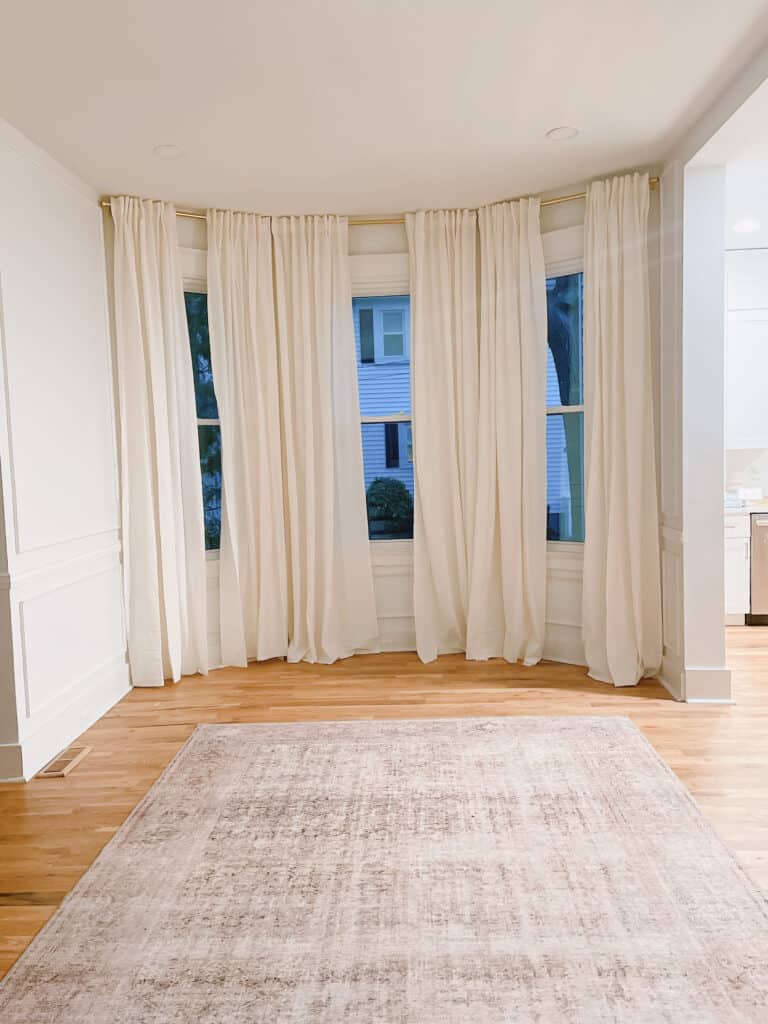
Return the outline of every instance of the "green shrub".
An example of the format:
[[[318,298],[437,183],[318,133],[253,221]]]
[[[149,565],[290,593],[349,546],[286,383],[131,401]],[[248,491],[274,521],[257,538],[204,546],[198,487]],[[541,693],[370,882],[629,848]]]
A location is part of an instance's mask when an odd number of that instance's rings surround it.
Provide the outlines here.
[[[404,524],[413,522],[413,500],[405,484],[394,478],[379,478],[373,480],[366,491],[367,508],[369,521],[384,520],[399,522]]]

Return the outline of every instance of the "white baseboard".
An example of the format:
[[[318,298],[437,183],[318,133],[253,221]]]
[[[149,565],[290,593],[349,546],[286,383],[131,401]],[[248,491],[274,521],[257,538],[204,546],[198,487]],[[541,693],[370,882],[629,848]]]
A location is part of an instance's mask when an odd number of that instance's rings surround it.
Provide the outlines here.
[[[718,667],[686,667],[683,672],[683,678],[685,699],[687,703],[709,703],[732,704],[731,681],[731,670],[724,666]]]
[[[38,725],[32,724],[31,729],[17,744],[10,744],[0,747],[0,779],[6,781],[29,780],[46,764],[117,703],[130,689],[128,665],[123,654],[89,678],[87,685],[77,688],[69,701]]]
[[[736,701],[731,698],[727,699],[723,698],[689,698],[685,703],[696,705],[735,705]]]
[[[22,770],[23,761],[21,747],[20,743],[9,743],[7,744],[0,744],[0,781],[9,782],[23,781]]]
[[[745,626],[745,614],[725,614],[725,626]]]

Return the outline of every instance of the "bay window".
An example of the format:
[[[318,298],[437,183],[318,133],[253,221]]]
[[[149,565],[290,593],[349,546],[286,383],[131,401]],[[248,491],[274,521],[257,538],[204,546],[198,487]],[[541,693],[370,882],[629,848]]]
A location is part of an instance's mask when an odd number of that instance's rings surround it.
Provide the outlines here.
[[[208,321],[207,293],[184,291],[185,302],[190,342],[197,415],[198,438],[201,469],[205,540],[206,551],[218,551],[220,547],[221,525],[221,496],[222,480],[221,435],[218,410],[212,373]]]
[[[548,336],[546,393],[547,415],[546,443],[547,455],[547,539],[553,541],[584,542],[584,434],[583,375],[583,273],[570,273],[547,278],[547,297]]]
[[[406,295],[357,297],[352,300],[356,345],[363,457],[369,536],[371,540],[411,539],[413,535],[413,507],[414,485],[411,425],[410,338],[410,297]]]

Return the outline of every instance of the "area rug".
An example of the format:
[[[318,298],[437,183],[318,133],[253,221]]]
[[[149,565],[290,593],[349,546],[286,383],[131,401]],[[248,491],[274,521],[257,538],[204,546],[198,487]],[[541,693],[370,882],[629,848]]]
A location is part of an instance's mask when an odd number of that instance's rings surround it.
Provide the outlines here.
[[[200,727],[0,986],[0,1019],[6,1024],[219,1024],[600,1024],[604,1022],[722,1024],[768,1021],[768,917],[764,898],[705,821],[691,797],[627,718],[571,717],[217,726]]]

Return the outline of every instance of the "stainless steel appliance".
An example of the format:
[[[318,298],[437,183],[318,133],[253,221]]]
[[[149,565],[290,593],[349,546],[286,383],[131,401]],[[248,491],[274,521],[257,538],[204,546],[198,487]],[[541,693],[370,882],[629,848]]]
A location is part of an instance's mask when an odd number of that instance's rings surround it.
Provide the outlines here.
[[[750,614],[747,618],[747,622],[754,624],[768,623],[768,514],[753,514],[751,516],[751,591]]]

